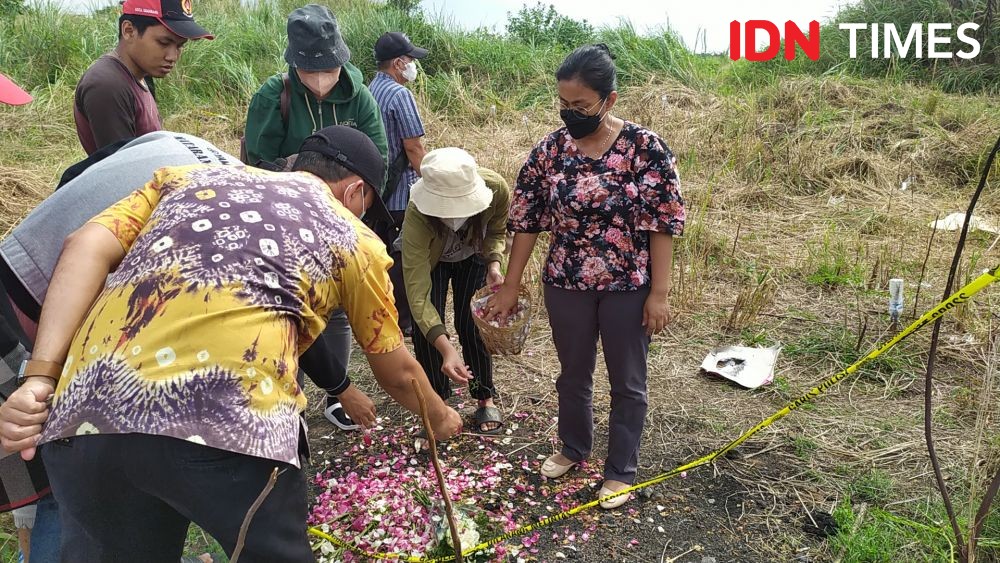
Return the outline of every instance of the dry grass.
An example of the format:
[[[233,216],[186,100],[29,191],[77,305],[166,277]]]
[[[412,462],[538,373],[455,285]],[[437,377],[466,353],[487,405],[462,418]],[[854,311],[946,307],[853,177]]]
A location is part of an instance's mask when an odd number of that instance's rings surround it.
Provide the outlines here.
[[[676,245],[673,302],[677,320],[653,343],[650,355],[650,408],[640,463],[644,478],[711,451],[855,357],[888,334],[886,281],[892,276],[907,279],[908,315],[934,217],[963,210],[985,150],[1000,129],[1000,105],[990,98],[948,96],[926,90],[818,79],[793,79],[761,91],[724,95],[696,91],[673,82],[654,82],[623,93],[615,112],[661,133],[678,157],[689,216],[686,234]],[[717,469],[738,478],[749,492],[741,514],[731,513],[731,527],[763,554],[784,560],[806,545],[822,560],[837,556],[790,524],[818,511],[832,511],[858,473],[874,468],[887,471],[895,485],[888,509],[903,510],[935,498],[921,431],[922,366],[927,336],[918,335],[873,369],[832,389],[816,403],[761,433]],[[997,289],[991,288],[946,323],[935,386],[937,442],[947,475],[956,491],[982,490],[983,466],[997,467],[996,401],[995,352],[986,353],[995,334]],[[79,156],[65,107],[45,126],[38,125],[44,107],[0,111],[4,142],[0,155],[0,231],[6,232],[48,190],[60,170]],[[460,145],[512,181],[532,144],[557,125],[557,115],[548,109],[488,112],[478,108],[463,119],[424,114],[429,147]],[[525,354],[496,361],[496,376],[506,413],[529,408],[557,412],[553,381],[559,372],[543,309],[538,311]],[[697,367],[709,349],[741,340],[750,344],[784,343],[774,385],[751,392],[700,375]],[[241,110],[215,107],[167,117],[167,127],[201,134],[229,151],[236,151]],[[940,232],[932,244],[919,311],[939,299],[957,234]],[[962,278],[968,278],[1000,258],[991,236],[971,236]],[[594,379],[598,437],[606,431],[610,395],[601,359]],[[519,437],[523,446],[545,454],[553,450],[555,427],[540,435]],[[1000,216],[1000,192],[994,188],[984,196],[979,213]],[[13,128],[23,128],[32,140],[12,148]],[[537,283],[542,258],[537,255],[526,274]]]

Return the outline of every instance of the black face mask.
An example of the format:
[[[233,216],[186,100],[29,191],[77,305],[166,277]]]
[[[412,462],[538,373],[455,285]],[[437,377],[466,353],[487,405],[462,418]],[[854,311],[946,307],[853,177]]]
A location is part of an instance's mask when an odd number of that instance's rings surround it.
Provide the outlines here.
[[[601,108],[597,114],[588,116],[580,116],[574,111],[570,109],[561,109],[560,116],[571,136],[575,139],[581,139],[595,132],[600,125],[604,116],[600,114],[606,104],[602,103]]]

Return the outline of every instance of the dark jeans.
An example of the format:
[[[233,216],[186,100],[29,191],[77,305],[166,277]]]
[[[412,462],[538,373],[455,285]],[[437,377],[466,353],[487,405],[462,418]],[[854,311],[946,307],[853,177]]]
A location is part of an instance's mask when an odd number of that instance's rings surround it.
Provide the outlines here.
[[[307,503],[304,471],[280,462],[225,451],[170,437],[137,434],[79,436],[44,444],[41,450],[59,508],[62,527],[62,561],[77,563],[157,562],[176,563],[181,557],[190,521],[212,535],[231,557],[245,515],[266,484],[274,467],[283,473],[250,522],[240,562],[294,563],[315,561],[306,534]]]
[[[393,251],[391,245],[393,241],[389,241],[388,251],[393,261],[393,265],[389,271],[390,280],[393,286],[393,294],[399,318],[398,323],[401,330],[405,331],[412,328],[412,318],[404,285],[402,265],[402,253],[398,251]],[[398,229],[402,229],[405,213],[405,211],[390,211],[390,214],[393,218]]]
[[[580,461],[590,457],[593,441],[593,374],[595,369],[597,340],[600,336],[610,383],[611,407],[609,422],[608,454],[604,471],[604,478],[633,484],[637,467],[639,446],[647,410],[647,356],[650,339],[642,326],[643,308],[650,289],[622,292],[566,290],[545,285],[544,298],[561,370],[556,383],[559,401],[558,432],[563,445],[561,453],[572,461]]]
[[[60,535],[59,506],[51,493],[38,501],[34,525],[31,532],[30,549],[30,562],[35,563],[55,563],[59,562]]]
[[[449,282],[453,290],[454,322],[462,349],[463,358],[472,371],[473,378],[469,383],[471,397],[480,400],[494,398],[497,394],[493,384],[492,359],[483,342],[473,321],[470,302],[475,292],[485,285],[487,267],[479,256],[472,256],[460,262],[439,262],[431,273],[432,288],[430,299],[443,322]],[[444,399],[451,397],[451,381],[441,370],[443,358],[437,350],[424,336],[420,330],[413,330],[413,341],[416,358],[427,374],[436,393]]]

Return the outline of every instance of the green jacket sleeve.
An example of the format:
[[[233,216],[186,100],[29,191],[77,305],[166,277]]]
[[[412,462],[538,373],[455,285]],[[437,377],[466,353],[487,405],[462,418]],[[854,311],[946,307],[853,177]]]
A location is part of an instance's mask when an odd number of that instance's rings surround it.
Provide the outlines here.
[[[511,195],[511,191],[507,182],[498,174],[492,170],[480,168],[479,172],[487,184],[494,192],[494,196],[488,211],[491,215],[488,220],[485,237],[482,248],[482,256],[489,262],[501,262],[506,243],[507,224]]]
[[[280,96],[283,86],[281,74],[268,79],[253,97],[249,106],[245,132],[245,141],[247,152],[248,161],[252,166],[262,160],[272,162],[280,156],[280,148],[286,136],[286,128],[280,112]]]
[[[358,129],[365,133],[374,143],[378,149],[384,161],[388,164],[388,144],[380,109],[375,101],[373,96],[367,87],[363,86],[358,95],[359,102],[358,123]]]
[[[431,276],[430,238],[432,234],[432,227],[411,202],[406,212],[402,230],[402,264],[404,284],[413,319],[416,323],[418,328],[428,341],[433,344],[437,337],[446,332],[443,322],[433,305],[430,296],[432,287]]]

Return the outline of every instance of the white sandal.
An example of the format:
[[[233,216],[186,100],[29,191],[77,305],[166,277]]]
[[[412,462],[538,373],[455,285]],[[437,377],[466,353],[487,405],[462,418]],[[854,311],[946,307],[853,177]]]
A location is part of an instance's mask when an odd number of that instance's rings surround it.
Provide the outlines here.
[[[561,477],[577,465],[576,462],[565,465],[559,463],[555,461],[555,454],[544,461],[539,472],[544,476],[550,478],[556,478]]]
[[[626,493],[607,500],[602,500],[600,503],[601,508],[609,510],[617,508],[621,506],[631,498],[631,493]],[[604,486],[602,486],[598,494],[598,498],[602,499],[616,494],[616,492]]]

